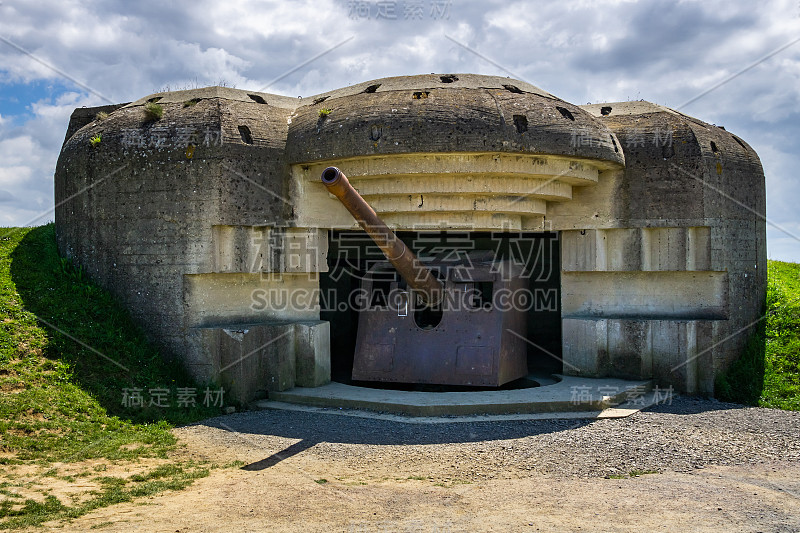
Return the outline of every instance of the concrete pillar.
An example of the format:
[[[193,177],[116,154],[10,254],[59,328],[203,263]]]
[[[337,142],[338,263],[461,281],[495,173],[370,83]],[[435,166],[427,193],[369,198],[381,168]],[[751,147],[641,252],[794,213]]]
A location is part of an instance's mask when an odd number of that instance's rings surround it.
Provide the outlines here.
[[[331,374],[330,351],[330,323],[326,321],[317,321],[313,322],[303,322],[294,324],[296,371],[296,386],[303,387],[317,387],[329,383]]]

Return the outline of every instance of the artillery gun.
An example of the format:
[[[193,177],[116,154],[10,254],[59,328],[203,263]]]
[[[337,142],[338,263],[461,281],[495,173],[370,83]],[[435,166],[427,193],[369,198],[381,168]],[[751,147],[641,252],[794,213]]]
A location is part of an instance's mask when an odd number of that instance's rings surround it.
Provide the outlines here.
[[[374,264],[365,274],[361,288],[367,299],[366,308],[360,310],[352,376],[352,380],[466,386],[497,387],[527,375],[526,318],[525,310],[516,305],[514,295],[526,290],[528,281],[521,266],[509,261],[497,261],[491,252],[467,252],[422,263],[412,251],[381,219],[351,185],[344,174],[337,167],[328,167],[322,172],[321,181],[344,206],[385,255],[387,261]]]

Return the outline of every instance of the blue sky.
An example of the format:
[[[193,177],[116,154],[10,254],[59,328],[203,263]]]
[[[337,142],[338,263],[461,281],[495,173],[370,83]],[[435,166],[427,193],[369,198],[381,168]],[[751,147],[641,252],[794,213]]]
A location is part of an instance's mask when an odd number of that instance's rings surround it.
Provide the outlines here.
[[[51,100],[64,93],[74,89],[68,80],[37,80],[26,83],[18,82],[8,82],[0,86],[0,116],[15,120],[18,124],[33,118],[32,102]]]
[[[70,113],[76,107],[134,100],[167,87],[174,89],[223,83],[240,88],[259,89],[278,78],[266,91],[293,96],[308,95],[379,77],[432,72],[469,72],[518,77],[576,104],[642,99],[675,108],[726,80],[733,78],[681,110],[688,114],[725,127],[751,144],[761,157],[767,179],[768,251],[771,258],[800,262],[800,58],[800,28],[800,0],[777,0],[759,3],[723,1],[572,1],[544,2],[428,0],[209,2],[202,1],[152,2],[1,1],[0,6],[0,172],[0,226],[44,223],[52,218],[53,172]]]

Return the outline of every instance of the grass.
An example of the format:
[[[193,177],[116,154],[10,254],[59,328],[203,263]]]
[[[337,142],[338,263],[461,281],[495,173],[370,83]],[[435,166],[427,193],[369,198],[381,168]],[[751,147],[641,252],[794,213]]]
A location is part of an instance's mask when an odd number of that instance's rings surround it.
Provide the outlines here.
[[[152,121],[159,120],[163,117],[163,108],[161,105],[154,102],[147,102],[144,106],[144,110],[146,115],[148,119]]]
[[[328,108],[323,107],[318,110],[319,117],[323,118],[326,117],[331,114],[332,110]]]
[[[6,500],[0,503],[0,519],[4,519],[0,526],[7,529],[12,529],[37,525],[50,520],[76,518],[96,509],[119,503],[131,502],[135,499],[153,495],[168,490],[180,490],[191,484],[194,480],[209,475],[209,469],[193,464],[187,465],[172,465],[172,468],[154,471],[146,476],[114,477],[98,477],[93,480],[100,486],[99,490],[91,491],[91,495],[87,500],[72,506],[66,505],[53,495],[45,495],[42,502],[30,498],[16,505],[12,500]]]
[[[644,475],[653,474],[657,474],[660,472],[656,470],[642,470],[634,469],[629,472],[629,476],[632,477],[638,477]]]
[[[657,474],[660,472],[656,470],[642,470],[634,469],[627,473],[615,474],[610,474],[605,476],[606,479],[627,479],[636,478],[644,475]]]
[[[0,479],[5,498],[0,497],[0,528],[28,526],[56,518],[71,518],[98,507],[165,490],[178,490],[209,471],[193,463],[169,459],[177,445],[170,428],[220,414],[220,408],[202,405],[203,388],[217,389],[213,384],[195,384],[178,364],[166,362],[114,298],[89,280],[84,272],[57,254],[53,224],[36,228],[0,229],[0,413],[0,465],[5,471]],[[62,474],[67,466],[101,461],[105,463],[168,460],[139,478],[132,477],[114,488],[106,483],[98,494],[78,505],[47,494],[46,479],[84,477],[106,469],[104,465],[89,466],[69,476]],[[136,409],[122,404],[123,390],[161,388],[171,391],[165,407],[145,405]],[[194,407],[177,406],[175,391],[180,387],[194,388],[201,393]],[[35,468],[40,474],[34,479],[13,473],[20,468]],[[5,493],[18,495],[28,489],[39,491],[37,497],[21,500]]]
[[[768,261],[768,283],[766,305],[766,318],[758,325],[757,330],[750,338],[744,354],[716,382],[717,397],[725,401],[791,410],[800,410],[800,264],[775,261]]]
[[[97,134],[96,136],[90,138],[90,146],[95,147],[101,143],[102,137],[101,139],[101,134]]]

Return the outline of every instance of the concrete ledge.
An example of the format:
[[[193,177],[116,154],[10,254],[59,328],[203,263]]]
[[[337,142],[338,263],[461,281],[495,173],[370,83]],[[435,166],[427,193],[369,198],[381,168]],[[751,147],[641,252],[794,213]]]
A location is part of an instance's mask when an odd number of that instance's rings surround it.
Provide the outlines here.
[[[698,320],[719,320],[728,319],[728,273],[711,271],[663,271],[635,272],[631,271],[617,272],[600,271],[570,272],[565,271],[561,273],[562,289],[562,317],[567,318],[597,318]]]
[[[599,379],[559,376],[560,382],[551,385],[515,390],[464,392],[416,392],[376,389],[334,383],[314,388],[297,388],[269,393],[269,401],[255,403],[255,408],[281,408],[281,404],[321,408],[334,408],[364,410],[413,417],[435,417],[485,415],[550,414],[552,418],[575,418],[567,414],[582,413],[581,418],[597,418],[603,412],[612,407],[626,404],[618,416],[626,416],[636,410],[651,404],[652,383],[648,381],[631,381],[616,379]]]
[[[409,416],[354,409],[330,408],[317,407],[267,400],[263,400],[250,405],[257,410],[281,410],[305,412],[338,416],[344,416],[413,424],[439,424],[516,421],[568,419],[583,420],[592,419],[623,418],[631,415],[654,404],[652,397],[648,397],[644,404],[631,402],[627,402],[618,406],[599,411],[587,411],[488,415],[436,416]]]

